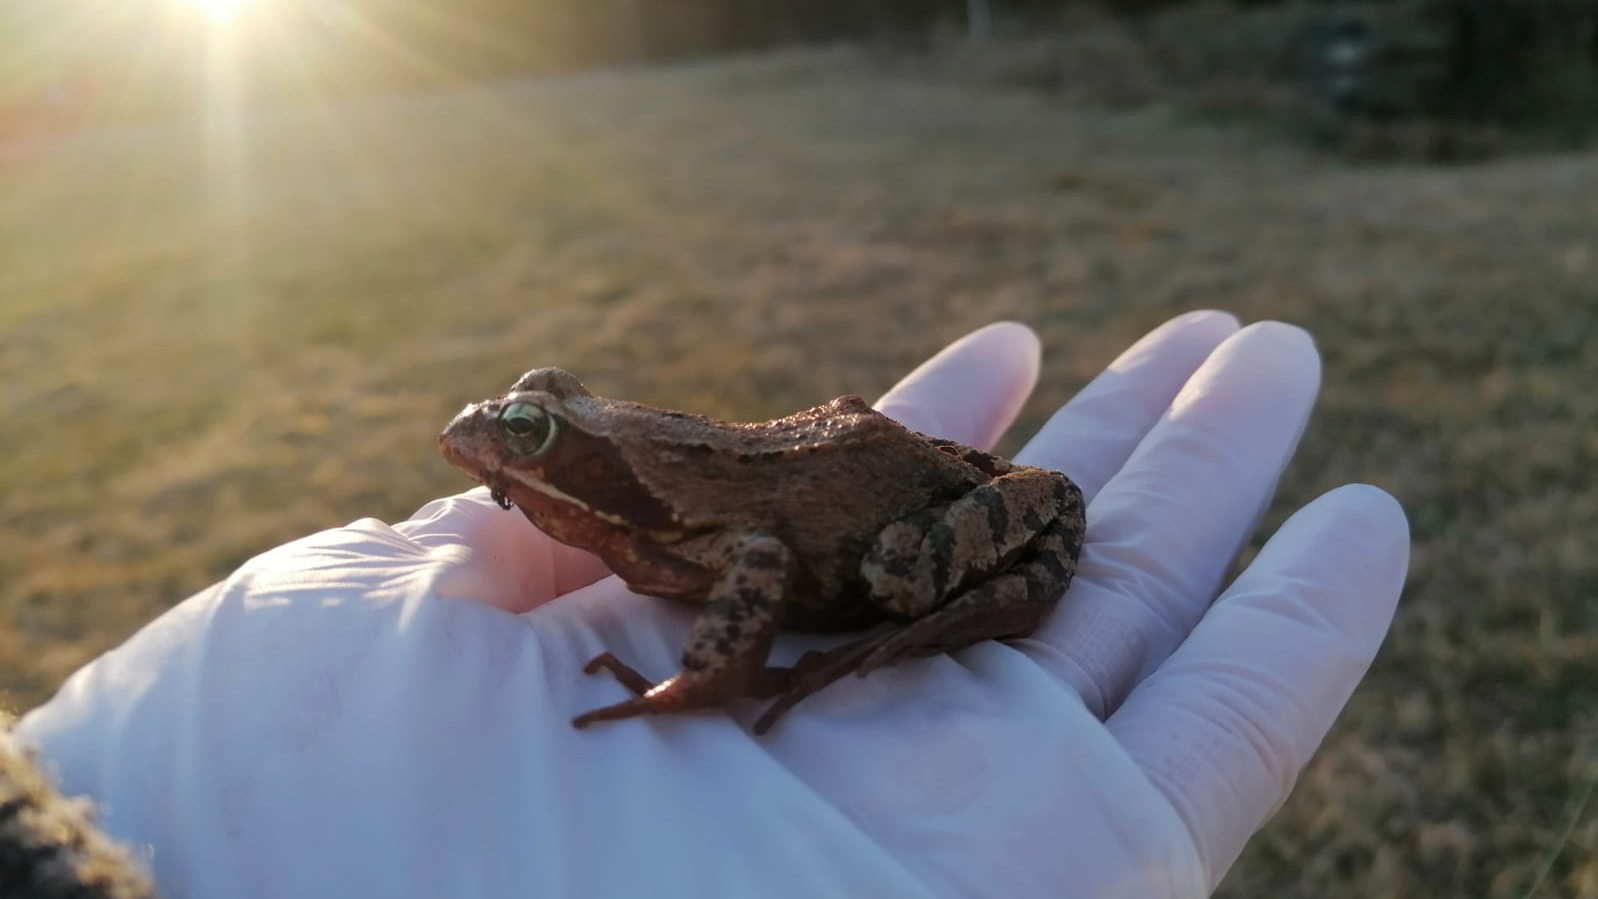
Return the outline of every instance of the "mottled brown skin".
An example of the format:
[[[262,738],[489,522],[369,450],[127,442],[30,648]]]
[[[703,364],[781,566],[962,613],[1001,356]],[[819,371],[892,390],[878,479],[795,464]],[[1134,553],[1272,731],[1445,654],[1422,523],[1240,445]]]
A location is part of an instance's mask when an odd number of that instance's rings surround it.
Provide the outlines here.
[[[656,685],[607,652],[588,663],[586,671],[610,670],[636,697],[577,717],[576,724],[721,705],[742,696],[778,698],[754,728],[763,733],[792,705],[849,672],[862,674],[908,656],[939,654],[986,639],[1027,634],[1048,614],[1069,584],[1084,537],[1081,491],[1061,473],[1023,466],[971,448],[910,431],[851,396],[768,423],[732,423],[593,396],[567,371],[541,368],[523,375],[506,395],[467,407],[438,438],[443,454],[554,539],[595,552],[635,591],[704,605],[684,649],[681,673]],[[790,668],[769,667],[765,660],[777,630],[853,631],[886,621],[897,625],[826,652],[811,652]]]

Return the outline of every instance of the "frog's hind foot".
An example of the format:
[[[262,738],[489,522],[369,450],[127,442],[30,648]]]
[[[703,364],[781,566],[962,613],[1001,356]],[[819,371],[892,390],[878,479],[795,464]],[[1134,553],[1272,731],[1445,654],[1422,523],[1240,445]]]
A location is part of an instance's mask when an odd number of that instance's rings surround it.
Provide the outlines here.
[[[1049,561],[1020,566],[957,597],[945,606],[890,633],[861,660],[854,670],[859,677],[912,656],[928,656],[957,650],[985,640],[1022,636],[1032,632],[1050,612],[1070,580],[1070,570],[1049,557]]]
[[[730,700],[747,695],[762,697],[776,695],[788,689],[792,682],[792,669],[759,668],[750,676],[741,676],[726,670],[704,673],[687,670],[656,685],[608,652],[596,657],[583,667],[586,674],[594,674],[603,669],[610,671],[621,684],[636,694],[634,698],[579,715],[571,722],[575,728],[582,728],[594,723],[654,714],[671,713],[723,706]]]
[[[755,722],[753,729],[757,735],[764,735],[790,710],[801,701],[857,669],[858,665],[897,630],[861,638],[828,651],[813,651],[806,653],[791,669],[770,669],[786,671],[787,676],[782,688],[768,695],[778,695],[777,699]]]

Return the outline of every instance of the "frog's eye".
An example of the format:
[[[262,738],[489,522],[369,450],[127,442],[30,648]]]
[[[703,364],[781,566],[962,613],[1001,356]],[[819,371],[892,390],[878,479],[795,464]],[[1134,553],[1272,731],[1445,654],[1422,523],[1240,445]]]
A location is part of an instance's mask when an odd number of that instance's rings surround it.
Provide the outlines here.
[[[553,446],[558,432],[557,421],[536,403],[518,402],[506,406],[499,415],[500,428],[517,447],[528,455],[535,456],[545,453]]]

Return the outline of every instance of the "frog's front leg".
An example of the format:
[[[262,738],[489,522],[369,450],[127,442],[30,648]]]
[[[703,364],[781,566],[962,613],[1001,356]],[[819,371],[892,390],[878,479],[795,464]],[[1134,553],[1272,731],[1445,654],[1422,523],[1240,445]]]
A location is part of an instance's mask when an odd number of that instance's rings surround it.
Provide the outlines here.
[[[769,669],[765,663],[776,632],[792,568],[792,554],[779,539],[759,534],[727,537],[726,564],[709,592],[707,603],[693,625],[681,657],[681,670],[676,676],[655,685],[607,651],[589,662],[584,671],[592,674],[603,668],[610,671],[638,697],[577,716],[573,723],[578,729],[594,722],[723,705],[730,700],[746,696],[767,696],[781,691],[787,685],[788,669]]]

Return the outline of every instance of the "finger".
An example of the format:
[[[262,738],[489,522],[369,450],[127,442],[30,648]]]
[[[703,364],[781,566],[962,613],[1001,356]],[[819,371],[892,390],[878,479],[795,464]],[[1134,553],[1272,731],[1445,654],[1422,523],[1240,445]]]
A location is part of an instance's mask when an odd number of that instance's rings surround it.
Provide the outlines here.
[[[1215,348],[1239,329],[1238,321],[1232,314],[1213,310],[1200,310],[1172,318],[1135,343],[1065,405],[1044,426],[1015,458],[1016,462],[1065,472],[1091,501],[1114,474],[1120,470],[1139,443],[1170,406],[1172,399]]]
[[[1186,640],[1106,723],[1111,731],[1186,822],[1196,841],[1213,887],[1235,859],[1250,835],[1278,807],[1370,664],[1390,624],[1408,566],[1409,542],[1405,515],[1394,498],[1374,487],[1354,485],[1327,493],[1289,519]]]
[[[516,613],[528,611],[558,596],[594,582],[610,573],[607,567],[591,553],[556,542],[535,528],[518,510],[503,510],[490,499],[486,487],[435,500],[419,509],[409,520],[395,524],[394,529],[441,556],[454,557],[435,589],[442,598],[469,598]]]
[[[1307,333],[1282,323],[1260,323],[1237,332],[1211,354],[1087,510],[1088,537],[1073,585],[1056,614],[1034,635],[1050,649],[1036,652],[1038,660],[1072,683],[1092,709],[1104,716],[1185,638],[1218,591],[1221,580],[1254,527],[1305,424],[1319,383],[1319,359]]]
[[[876,403],[876,409],[914,430],[984,449],[990,448],[1012,423],[1037,381],[1040,351],[1037,336],[1026,326],[1012,322],[999,322],[979,329],[954,342],[906,376]]]

